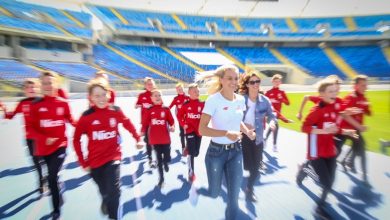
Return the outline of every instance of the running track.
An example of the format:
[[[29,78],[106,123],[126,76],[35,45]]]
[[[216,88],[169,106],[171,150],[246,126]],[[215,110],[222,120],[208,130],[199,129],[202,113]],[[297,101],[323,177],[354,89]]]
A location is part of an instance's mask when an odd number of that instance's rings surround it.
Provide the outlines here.
[[[157,170],[152,170],[148,167],[144,151],[136,150],[134,141],[128,133],[122,130],[123,144],[123,159],[121,169],[122,191],[120,212],[123,219],[215,219],[219,220],[224,218],[226,187],[221,193],[220,197],[213,199],[206,196],[207,178],[204,163],[204,157],[210,138],[203,138],[200,156],[195,161],[195,170],[197,174],[197,180],[192,186],[186,181],[187,177],[186,158],[181,157],[178,130],[172,136],[171,154],[172,160],[169,173],[167,173],[165,186],[160,190],[155,186],[158,180]],[[295,175],[297,171],[297,164],[304,160],[306,148],[306,135],[285,129],[280,129],[279,140],[279,153],[272,152],[271,147],[266,148],[264,160],[268,168],[262,175],[255,188],[255,192],[259,199],[258,203],[246,203],[243,191],[240,195],[239,202],[242,211],[238,219],[315,219],[312,214],[315,203],[321,189],[310,179],[304,180],[302,189],[295,184]],[[23,142],[23,130],[21,126],[21,116],[12,121],[5,121],[0,119],[0,219],[47,219],[51,209],[49,197],[45,196],[41,198],[36,190],[36,172],[31,170],[31,162]],[[334,191],[328,198],[329,205],[328,209],[335,219],[387,219],[390,212],[390,158],[376,153],[368,153],[369,180],[374,187],[370,190],[361,185],[359,173],[355,175],[346,173],[338,166]],[[104,219],[107,218],[100,213],[100,198],[96,184],[89,177],[78,165],[73,148],[69,145],[67,158],[61,176],[64,186],[65,203],[62,209],[62,219]],[[139,128],[139,112],[133,109],[135,98],[117,98],[116,102]],[[87,102],[83,99],[74,99],[70,101],[73,114],[77,118],[85,109]],[[173,96],[166,96],[164,102],[169,104]],[[71,138],[73,128],[69,126],[68,133]],[[6,103],[8,107],[16,103]],[[242,190],[244,188],[246,180],[244,179]]]

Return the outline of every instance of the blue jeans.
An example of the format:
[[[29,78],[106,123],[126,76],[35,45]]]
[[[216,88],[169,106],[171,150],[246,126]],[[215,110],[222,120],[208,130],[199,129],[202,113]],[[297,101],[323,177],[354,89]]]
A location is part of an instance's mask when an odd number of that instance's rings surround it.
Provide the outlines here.
[[[238,198],[243,177],[242,158],[242,152],[241,143],[236,142],[234,148],[226,149],[220,146],[216,146],[211,142],[209,146],[205,158],[206,167],[208,179],[209,189],[209,193],[211,197],[216,198],[220,193],[222,182],[222,177],[224,173],[226,181],[227,187],[227,207],[225,213],[226,220],[232,220],[236,219],[237,214],[239,210],[238,203]]]

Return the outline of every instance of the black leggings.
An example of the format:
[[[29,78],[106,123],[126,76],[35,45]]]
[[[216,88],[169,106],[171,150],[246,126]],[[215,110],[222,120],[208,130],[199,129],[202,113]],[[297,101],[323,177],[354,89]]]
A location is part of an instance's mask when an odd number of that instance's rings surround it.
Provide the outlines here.
[[[276,130],[272,131],[272,129],[268,128],[268,130],[266,134],[265,140],[267,140],[271,132],[273,132],[273,143],[275,145],[277,144],[277,140],[279,127],[278,123],[275,123],[275,129]]]
[[[311,165],[318,176],[319,177],[319,181],[323,188],[323,191],[319,202],[318,203],[319,206],[324,206],[327,195],[331,189],[335,179],[336,163],[336,157],[332,157],[330,158],[319,158],[315,160],[310,161]]]
[[[184,149],[186,145],[185,144],[185,135],[184,128],[181,126],[179,126],[180,134],[180,138],[182,149]]]
[[[360,156],[361,158],[361,163],[363,174],[363,179],[367,181],[367,165],[366,158],[365,145],[365,141],[362,134],[359,132],[357,132],[358,138],[356,139],[349,136],[343,135],[338,135],[337,138],[337,142],[336,146],[338,149],[340,154],[343,145],[344,145],[346,140],[348,139],[352,141],[352,146],[348,151],[345,157],[344,157],[342,161],[348,164],[352,167],[356,167],[354,165],[354,161],[356,156]]]
[[[259,170],[263,157],[263,142],[259,143],[261,144],[256,145],[255,140],[251,140],[244,134],[243,133],[242,143],[243,157],[244,169],[249,171],[250,175],[248,179],[248,183],[247,186],[248,190],[252,190],[253,192],[253,187],[257,179],[259,178],[260,174]]]
[[[97,184],[104,204],[107,206],[108,214],[110,219],[117,219],[118,217],[117,215],[118,211],[120,195],[120,161],[111,161],[97,168],[91,169],[90,175]]]
[[[56,213],[60,213],[60,207],[62,204],[63,200],[60,191],[59,180],[58,182],[59,177],[58,174],[61,169],[66,156],[66,147],[60,147],[58,150],[51,154],[43,157],[47,165],[48,173],[48,184],[51,192],[52,198],[53,212]]]
[[[145,145],[146,143],[147,156],[149,161],[153,160],[152,159],[152,147],[149,143],[149,141],[148,134],[145,134],[144,139]]]
[[[189,169],[189,173],[194,173],[194,157],[197,157],[199,154],[200,147],[202,138],[202,136],[198,136],[194,131],[193,133],[187,134],[186,135],[186,139],[189,156],[189,164],[188,162]]]
[[[42,167],[44,163],[43,158],[39,156],[34,156],[35,146],[34,140],[30,139],[26,139],[26,143],[28,147],[29,153],[32,158],[34,165],[35,169],[37,170],[39,179],[39,183],[40,187],[43,187],[44,178],[42,172]]]
[[[163,164],[164,166],[168,166],[168,164],[171,160],[170,151],[170,144],[157,144],[159,145],[154,145],[154,149],[156,153],[157,158],[157,162],[160,179],[160,180],[164,180],[163,168]]]

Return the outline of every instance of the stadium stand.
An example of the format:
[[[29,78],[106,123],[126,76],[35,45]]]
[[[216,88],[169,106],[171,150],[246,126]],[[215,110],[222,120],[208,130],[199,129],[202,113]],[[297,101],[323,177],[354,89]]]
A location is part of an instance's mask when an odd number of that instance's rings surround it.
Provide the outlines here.
[[[263,64],[280,64],[280,61],[271,54],[267,48],[261,48],[249,47],[245,48],[241,47],[224,47],[223,49],[242,63],[244,64],[248,63]]]
[[[40,73],[36,70],[20,62],[13,60],[8,60],[0,59],[0,79],[8,82],[12,84],[13,85],[20,86],[25,78],[35,78],[39,77]]]

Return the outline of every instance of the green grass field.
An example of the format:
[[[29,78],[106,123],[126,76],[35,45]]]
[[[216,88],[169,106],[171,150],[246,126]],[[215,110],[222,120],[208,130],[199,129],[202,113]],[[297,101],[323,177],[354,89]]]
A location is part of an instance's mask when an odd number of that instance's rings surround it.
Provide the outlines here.
[[[365,122],[368,127],[368,131],[364,133],[365,140],[367,145],[366,146],[369,151],[377,152],[381,152],[379,141],[380,138],[387,140],[390,140],[390,91],[367,91],[367,97],[371,105],[371,108],[373,115],[369,117],[365,117]],[[294,123],[288,124],[281,122],[279,123],[282,127],[298,131],[300,131],[301,126],[302,122],[297,120],[296,115],[304,95],[314,95],[318,93],[287,93],[288,97],[290,101],[290,106],[283,106],[282,111],[283,115],[290,119],[294,120]],[[304,110],[303,116],[305,116],[313,105],[312,103],[308,102]],[[341,92],[341,97],[344,97],[348,92]],[[206,96],[202,96],[201,99],[206,99]],[[388,151],[387,155],[390,155],[390,151]]]

